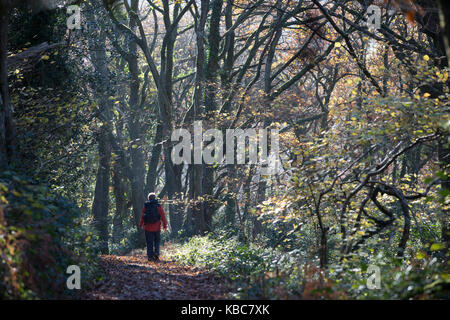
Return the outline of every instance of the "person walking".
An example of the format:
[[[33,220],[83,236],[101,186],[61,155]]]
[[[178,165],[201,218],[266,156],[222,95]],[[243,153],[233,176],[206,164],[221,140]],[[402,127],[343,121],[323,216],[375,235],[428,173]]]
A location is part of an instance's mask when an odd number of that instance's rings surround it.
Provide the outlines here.
[[[147,250],[148,261],[158,261],[160,253],[161,225],[162,220],[164,232],[167,230],[167,223],[164,210],[163,209],[156,198],[155,193],[149,193],[146,201],[142,210],[139,227],[141,228],[144,226]]]

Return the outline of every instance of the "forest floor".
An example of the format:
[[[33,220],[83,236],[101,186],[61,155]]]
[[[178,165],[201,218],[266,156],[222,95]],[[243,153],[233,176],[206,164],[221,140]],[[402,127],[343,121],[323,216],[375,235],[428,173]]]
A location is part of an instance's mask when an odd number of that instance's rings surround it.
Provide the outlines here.
[[[93,289],[83,295],[83,299],[104,300],[156,300],[165,299],[170,300],[225,299],[230,290],[226,280],[203,268],[181,265],[173,261],[164,260],[164,248],[161,248],[162,254],[159,262],[149,262],[143,250],[139,250],[127,256],[107,255],[101,256],[100,266],[104,272],[104,280],[100,281]]]

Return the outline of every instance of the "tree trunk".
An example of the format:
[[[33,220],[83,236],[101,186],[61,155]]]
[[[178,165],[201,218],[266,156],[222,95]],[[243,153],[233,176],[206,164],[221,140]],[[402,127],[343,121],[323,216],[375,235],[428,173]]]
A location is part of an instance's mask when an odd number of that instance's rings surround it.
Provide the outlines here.
[[[123,175],[124,170],[121,167],[120,161],[118,160],[114,161],[112,180],[113,181],[114,193],[116,208],[113,219],[113,230],[112,235],[114,243],[118,243],[122,240],[124,236],[123,229],[123,221],[126,215],[127,208],[126,193],[127,190]]]
[[[98,165],[95,190],[92,212],[94,219],[94,225],[98,233],[100,244],[100,252],[103,254],[109,254],[108,245],[108,219],[109,201],[110,169],[111,150],[107,125],[103,125],[100,130],[98,137],[99,167]]]
[[[196,32],[197,46],[196,71],[195,84],[193,102],[193,121],[200,120],[203,118],[202,102],[202,97],[204,90],[204,61],[206,57],[205,52],[204,36],[206,23],[209,9],[209,0],[201,0],[201,9],[200,20],[197,26]],[[192,212],[187,215],[192,216],[195,226],[194,234],[203,234],[206,230],[203,205],[203,201],[199,201],[203,195],[203,181],[204,167],[203,163],[198,163],[197,164],[194,157],[192,165],[191,194],[193,203],[191,208]],[[194,155],[196,151],[196,149],[194,145]],[[202,162],[202,158],[199,160]]]
[[[327,230],[328,229],[320,227],[321,233],[321,237],[319,251],[319,256],[320,266],[323,270],[324,269],[327,267],[328,263],[328,251],[327,234]]]
[[[97,135],[97,139],[99,156],[99,164],[97,174],[94,198],[92,209],[92,213],[94,218],[94,225],[100,238],[100,249],[102,253],[108,254],[108,237],[109,193],[110,182],[111,150],[111,142],[110,138],[112,130],[111,125],[111,112],[108,99],[110,95],[109,92],[111,85],[106,52],[106,36],[104,28],[100,28],[93,31],[88,40],[91,60],[96,72],[96,76],[92,84],[98,102],[99,112],[99,121],[101,126]],[[92,6],[94,4],[89,4],[90,8],[87,11],[87,21],[95,21],[98,19]]]
[[[3,1],[0,1],[0,168],[7,166],[8,162],[7,152],[6,133],[6,110],[7,106],[5,103],[7,100],[4,92],[8,90],[7,75],[7,53],[8,31],[8,10],[4,6]]]
[[[145,162],[142,147],[143,143],[143,139],[140,120],[140,111],[139,95],[140,85],[137,49],[137,44],[133,39],[128,44],[130,55],[128,63],[130,73],[129,94],[129,105],[131,112],[129,119],[128,126],[131,142],[131,191],[131,196],[135,226],[138,233],[138,246],[145,246],[144,234],[139,227],[140,217],[145,197],[144,191],[145,185]],[[134,15],[130,15],[129,28],[134,31],[138,25]],[[138,12],[138,0],[131,0],[131,11]]]
[[[146,183],[145,194],[148,194],[150,192],[155,192],[157,176],[158,165],[162,150],[162,127],[161,123],[158,123],[155,137],[151,155],[148,165],[148,170],[147,174]]]
[[[15,133],[12,110],[9,93],[8,78],[7,50],[8,48],[8,30],[10,6],[10,2],[5,0],[0,0],[0,167],[7,166],[8,162],[15,156]]]
[[[219,66],[220,34],[220,23],[223,4],[223,0],[215,0],[212,4],[212,9],[209,27],[209,35],[208,40],[209,50],[208,61],[205,73],[206,90],[205,91],[205,119],[213,119],[214,113],[217,109],[216,102],[217,82]],[[216,208],[215,202],[213,198],[213,194],[215,183],[214,178],[215,174],[213,165],[208,165],[204,165],[202,180],[204,202],[203,209],[204,231],[211,231],[212,227],[212,218]]]

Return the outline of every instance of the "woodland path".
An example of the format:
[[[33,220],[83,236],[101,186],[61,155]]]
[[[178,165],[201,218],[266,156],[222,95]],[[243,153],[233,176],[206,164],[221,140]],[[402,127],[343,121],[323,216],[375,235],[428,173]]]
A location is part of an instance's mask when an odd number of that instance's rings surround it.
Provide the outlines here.
[[[126,256],[106,255],[101,256],[101,267],[104,271],[104,279],[93,289],[89,292],[85,293],[83,299],[114,300],[158,300],[165,299],[169,300],[180,299],[186,300],[207,299],[225,299],[229,290],[224,279],[203,268],[181,265],[173,261],[164,260],[164,255],[161,256],[161,261],[157,262],[148,262],[145,254],[141,252]]]

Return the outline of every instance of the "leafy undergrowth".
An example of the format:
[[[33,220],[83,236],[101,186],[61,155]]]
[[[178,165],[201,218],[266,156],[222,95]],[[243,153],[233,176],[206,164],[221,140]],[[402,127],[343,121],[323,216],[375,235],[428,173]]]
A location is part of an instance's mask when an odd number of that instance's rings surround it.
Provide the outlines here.
[[[356,258],[344,263],[330,265],[330,269],[324,270],[320,269],[315,262],[304,258],[299,250],[294,250],[290,252],[282,252],[261,246],[241,244],[236,238],[227,238],[211,235],[203,237],[194,237],[181,244],[175,244],[170,252],[170,258],[175,260],[182,264],[202,266],[216,271],[224,277],[230,278],[236,287],[237,293],[233,294],[233,298],[244,299],[450,299],[450,279],[447,268],[435,258],[401,262],[388,257],[376,256],[369,260],[364,261]],[[368,272],[368,265],[380,266],[380,288],[369,288],[367,284],[369,278],[374,274]]]
[[[0,172],[0,299],[50,299],[71,297],[71,293],[66,287],[67,267],[71,265],[77,265],[85,271],[84,281],[89,282],[95,271],[95,251],[90,244],[91,234],[78,228],[80,213],[77,207],[66,199],[56,194],[53,190],[30,179],[10,171]]]
[[[295,299],[301,296],[299,291],[298,284],[301,280],[298,276],[300,275],[299,250],[288,253],[283,253],[259,246],[255,244],[241,244],[236,237],[229,237],[221,235],[217,236],[211,234],[210,236],[201,237],[197,236],[182,244],[175,244],[170,252],[170,258],[175,260],[182,264],[202,266],[216,271],[224,277],[229,278],[236,287],[231,297],[238,299]]]
[[[104,279],[94,288],[83,293],[80,298],[85,299],[114,300],[158,300],[162,299],[173,300],[220,299],[226,298],[229,288],[226,281],[209,270],[201,267],[184,266],[168,259],[164,254],[170,248],[162,248],[163,254],[159,262],[148,262],[146,256],[142,250],[138,250],[127,256],[120,256],[108,255],[102,256],[100,265],[104,272]]]
[[[370,264],[379,268],[380,278],[379,289],[367,289],[367,279],[372,275],[373,279],[374,272],[367,273],[369,265],[355,259],[344,264],[330,267],[328,271],[329,277],[333,280],[335,287],[347,292],[349,296],[358,299],[378,299],[403,300],[410,299],[414,300],[433,299],[442,299],[446,300],[450,299],[450,280],[449,269],[435,257],[430,257],[426,259],[414,259],[407,261],[394,258],[383,258],[379,255],[373,258]]]

